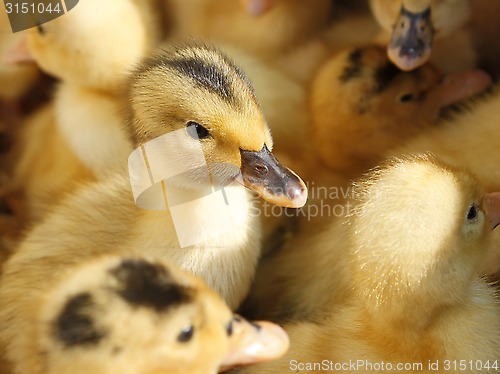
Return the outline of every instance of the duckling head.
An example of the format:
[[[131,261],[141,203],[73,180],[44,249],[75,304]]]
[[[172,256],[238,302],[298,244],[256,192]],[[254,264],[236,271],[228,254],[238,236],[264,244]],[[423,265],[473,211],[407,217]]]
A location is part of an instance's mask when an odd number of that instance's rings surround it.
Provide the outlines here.
[[[487,242],[492,235],[493,230],[500,222],[499,193],[485,194],[474,176],[462,170],[453,169],[429,156],[412,156],[392,163],[371,173],[366,179],[358,184],[356,206],[349,222],[352,236],[353,272],[357,274],[355,287],[360,291],[368,304],[375,307],[397,305],[411,307],[407,302],[409,296],[429,306],[450,304],[459,301],[470,288],[471,281],[480,277],[481,267],[487,253]]]
[[[469,11],[469,0],[403,0],[399,1],[385,0],[371,0],[372,9],[379,23],[387,30],[391,32],[391,37],[388,48],[388,56],[399,68],[405,71],[410,71],[422,65],[430,59],[434,37],[445,36],[463,24],[467,19]]]
[[[241,176],[244,185],[272,203],[289,207],[302,207],[307,199],[307,188],[300,178],[290,170],[281,165],[271,153],[273,145],[272,138],[251,85],[244,74],[226,57],[212,47],[191,42],[162,50],[143,64],[133,75],[130,83],[128,113],[138,147],[166,135],[174,143],[164,144],[161,157],[164,164],[186,165],[188,170],[176,179],[176,184],[183,188],[199,188],[203,181],[203,165],[209,166],[212,183],[226,185]],[[203,157],[194,157],[201,150]]]
[[[288,338],[282,329],[270,323],[252,324],[233,314],[220,297],[196,277],[179,270],[165,262],[140,258],[104,257],[80,267],[71,273],[63,284],[47,295],[38,326],[39,345],[46,374],[67,373],[83,373],[108,374],[120,372],[126,374],[178,374],[191,373],[198,374],[217,373],[220,365],[229,366],[264,361],[281,356],[288,347]]]
[[[145,7],[149,0],[140,6],[131,1],[114,0],[107,1],[93,0],[80,1],[71,11],[64,15],[30,30],[27,39],[27,45],[32,57],[45,72],[63,80],[85,86],[107,89],[123,81],[122,76],[132,68],[145,54],[152,47],[156,36],[152,24],[155,22],[148,22],[141,7]]]
[[[436,68],[427,64],[411,72],[402,72],[388,58],[383,47],[373,45],[348,50],[330,59],[321,67],[313,81],[310,100],[313,136],[323,162],[335,170],[355,176],[371,167],[375,166],[388,149],[416,134],[437,119],[441,109],[449,105],[465,99],[484,90],[491,82],[490,76],[481,71],[470,71],[444,75]]]

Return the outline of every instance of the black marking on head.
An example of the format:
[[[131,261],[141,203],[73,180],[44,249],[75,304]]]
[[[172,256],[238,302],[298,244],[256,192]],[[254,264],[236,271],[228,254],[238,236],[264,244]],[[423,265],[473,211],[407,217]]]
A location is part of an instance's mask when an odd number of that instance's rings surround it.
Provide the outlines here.
[[[225,101],[231,104],[236,104],[238,100],[235,95],[228,76],[216,65],[196,58],[178,58],[180,59],[167,60],[166,65],[174,69],[185,77],[189,78],[191,80],[198,86],[207,90],[212,93],[216,94]]]
[[[342,74],[339,78],[340,82],[346,83],[355,78],[360,77],[362,70],[362,57],[363,53],[362,49],[356,49],[350,53],[347,60],[348,64],[345,68]]]
[[[158,312],[162,312],[174,306],[190,302],[192,298],[190,289],[175,283],[167,269],[160,265],[150,263],[143,260],[124,260],[119,266],[109,271],[120,283],[120,289],[116,292],[125,300],[135,306],[148,307],[153,309]]]
[[[67,301],[61,313],[55,322],[55,334],[58,340],[62,342],[66,348],[81,346],[97,345],[106,334],[104,332],[97,329],[92,318],[88,313],[96,307],[89,293],[80,293]]]
[[[390,62],[386,63],[375,70],[374,74],[375,84],[376,82],[375,92],[379,94],[383,92],[394,78],[401,73],[397,66]]]

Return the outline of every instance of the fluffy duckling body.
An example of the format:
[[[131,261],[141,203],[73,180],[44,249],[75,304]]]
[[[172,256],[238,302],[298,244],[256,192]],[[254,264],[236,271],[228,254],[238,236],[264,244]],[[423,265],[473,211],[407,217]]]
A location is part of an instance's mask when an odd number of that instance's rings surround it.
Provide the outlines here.
[[[474,171],[478,178],[488,191],[494,191],[500,189],[500,174],[497,169],[500,156],[498,149],[497,138],[498,125],[496,119],[500,110],[500,96],[496,92],[492,97],[484,98],[464,110],[464,112],[434,128],[429,129],[401,146],[391,151],[389,155],[396,155],[419,152],[431,152],[448,164]],[[500,272],[500,253],[493,253],[484,270],[485,274],[497,277]],[[500,241],[500,235],[496,233],[495,240],[492,244],[492,248],[498,248]]]
[[[322,162],[336,172],[350,178],[356,177],[382,160],[388,150],[418,134],[433,124],[443,107],[467,98],[484,90],[490,83],[490,79],[486,74],[479,71],[473,71],[451,74],[445,77],[439,70],[430,65],[426,65],[412,72],[402,72],[388,60],[382,47],[376,46],[369,46],[361,48],[349,49],[329,59],[320,69],[314,78],[310,95],[311,129],[313,141]]]
[[[90,181],[94,179],[94,175],[90,169],[86,168],[72,150],[59,130],[57,126],[56,111],[53,104],[48,104],[26,119],[25,123],[19,134],[19,143],[28,146],[21,150],[21,155],[16,165],[12,183],[8,188],[13,191],[23,191],[25,209],[28,216],[24,218],[28,222],[38,222],[46,212],[56,205],[82,181]]]
[[[500,223],[500,193],[485,194],[477,180],[469,173],[447,166],[428,157],[412,157],[375,171],[365,180],[358,184],[359,194],[353,201],[353,213],[342,222],[344,234],[339,240],[338,229],[326,232],[308,252],[307,257],[316,260],[318,267],[313,276],[304,272],[304,261],[296,263],[297,284],[306,285],[305,296],[309,292],[321,293],[325,301],[334,293],[343,293],[343,301],[325,303],[327,314],[318,322],[299,323],[286,328],[291,338],[291,352],[280,362],[243,371],[247,373],[282,373],[297,369],[291,365],[328,361],[337,364],[360,360],[365,364],[386,363],[385,369],[374,370],[395,372],[397,363],[417,363],[423,366],[405,367],[407,373],[442,371],[460,372],[460,368],[453,366],[453,361],[467,360],[467,373],[499,372],[490,366],[497,364],[500,345],[500,315],[498,293],[481,275],[481,267],[488,254],[488,244],[494,228]],[[348,366],[346,372],[370,372],[368,367],[360,366],[353,369]],[[316,366],[309,371],[320,373],[322,366]],[[319,303],[310,307],[318,312]],[[308,296],[296,301],[304,303]],[[489,360],[490,369],[483,367]],[[340,261],[342,266],[334,265]]]
[[[463,27],[469,17],[469,0],[402,0],[398,1],[384,0],[371,0],[370,2],[373,14],[386,33],[382,39],[389,43],[388,54],[392,61],[401,69],[407,71],[412,70],[424,64],[431,56],[431,50],[433,56],[438,53],[432,60],[436,64],[445,71],[449,72],[474,67],[476,63],[476,57],[473,47],[471,37]]]
[[[64,271],[54,272],[48,277],[41,269],[52,264],[44,260],[30,269],[33,279],[37,278],[45,286],[30,290],[34,309],[22,316],[24,323],[18,327],[22,330],[1,329],[3,337],[13,334],[8,341],[9,352],[16,348],[15,355],[11,356],[13,373],[40,374],[88,373],[105,374],[119,373],[134,374],[216,374],[220,368],[263,361],[281,356],[289,346],[286,334],[277,326],[267,323],[251,324],[239,317],[234,316],[221,298],[198,278],[186,273],[163,261],[136,257],[126,258],[112,256],[95,259],[87,263],[68,263]],[[17,280],[7,276],[6,281],[18,292],[23,286],[15,287]]]
[[[241,183],[260,194],[264,199],[280,205],[299,207],[305,203],[307,190],[300,178],[280,164],[271,154],[272,140],[252,89],[245,77],[228,59],[210,46],[186,44],[172,47],[147,60],[133,75],[129,90],[129,121],[136,134],[136,142],[141,155],[147,153],[149,170],[136,159],[138,169],[130,168],[130,178],[118,172],[99,183],[85,187],[67,201],[31,232],[18,249],[19,257],[31,261],[44,256],[55,258],[58,264],[76,256],[92,257],[102,253],[138,253],[160,256],[200,276],[226,300],[230,307],[235,308],[248,291],[260,251],[260,229],[257,215],[252,211],[253,199],[245,189],[235,181],[241,174]],[[151,186],[148,170],[154,175],[177,166],[177,178],[166,178]],[[145,182],[149,189],[137,197],[137,202],[155,210],[144,210],[135,206],[130,183],[133,187]],[[203,170],[210,170],[211,178],[204,177]],[[160,148],[149,150],[155,144],[163,144]],[[57,237],[57,244],[51,242]]]
[[[125,81],[127,74],[155,44],[158,38],[158,26],[152,15],[153,1],[115,0],[104,3],[94,0],[86,0],[65,15],[29,31],[27,39],[27,51],[44,71],[59,78],[61,82],[56,93],[51,115],[47,116],[45,110],[29,119],[21,137],[19,161],[13,183],[17,187],[25,189],[32,220],[38,220],[55,201],[47,196],[48,192],[62,198],[76,183],[99,178],[117,168],[125,169],[128,156],[132,150],[130,135],[120,113],[121,88]],[[40,136],[54,148],[48,150],[40,146]],[[43,177],[40,182],[35,176],[50,174],[51,178]],[[59,152],[67,155],[64,159],[57,158]]]
[[[33,30],[28,40],[28,46],[34,58],[44,71],[61,79],[62,83],[57,94],[55,103],[58,127],[72,149],[83,164],[98,174],[106,173],[106,168],[125,167],[125,161],[131,149],[127,133],[123,130],[124,126],[119,120],[119,110],[117,97],[128,72],[154,47],[158,40],[157,22],[153,19],[153,1],[134,1],[136,0],[102,2],[91,0],[81,4],[66,15]],[[106,38],[102,38],[104,29]],[[96,43],[99,39],[103,43]]]

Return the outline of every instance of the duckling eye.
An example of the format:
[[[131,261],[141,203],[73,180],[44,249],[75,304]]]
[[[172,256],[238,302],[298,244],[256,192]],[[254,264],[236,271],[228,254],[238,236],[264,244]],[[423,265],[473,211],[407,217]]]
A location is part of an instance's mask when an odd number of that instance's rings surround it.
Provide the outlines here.
[[[478,217],[479,213],[479,209],[477,205],[476,204],[472,204],[474,205],[471,205],[467,214],[467,220],[471,222],[476,220]]]
[[[177,338],[178,342],[185,343],[189,342],[193,337],[194,333],[194,328],[191,324],[191,326],[185,327],[178,336]]]
[[[414,94],[410,93],[408,93],[401,96],[400,95],[399,101],[402,103],[406,103],[412,101],[414,98]]]
[[[230,322],[229,323],[226,330],[227,331],[227,335],[230,336],[232,336],[233,332],[233,325],[232,321]]]
[[[191,121],[186,124],[188,135],[196,140],[209,138],[211,136],[209,131],[204,127],[196,122]]]
[[[37,30],[40,35],[45,35],[46,31],[45,27],[41,25],[37,25]]]

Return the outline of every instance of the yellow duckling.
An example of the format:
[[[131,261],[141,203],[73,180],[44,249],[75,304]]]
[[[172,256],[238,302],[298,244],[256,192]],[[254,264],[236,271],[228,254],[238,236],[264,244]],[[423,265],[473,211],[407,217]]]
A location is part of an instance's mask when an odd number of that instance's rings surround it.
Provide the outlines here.
[[[500,157],[496,140],[498,129],[496,118],[500,112],[500,95],[496,92],[493,96],[485,98],[464,109],[462,113],[434,128],[429,129],[417,137],[408,141],[400,147],[389,152],[393,156],[413,152],[431,152],[444,161],[451,165],[473,170],[488,192],[500,189],[500,174],[498,170],[498,164]],[[500,272],[500,250],[497,254],[493,253],[485,268],[485,274],[498,276]],[[500,241],[500,236],[497,232],[496,239],[492,245],[497,248]]]
[[[495,227],[500,224],[500,193],[485,194],[476,178],[465,171],[449,167],[429,157],[421,156],[397,161],[375,171],[365,180],[358,184],[358,196],[352,200],[353,212],[343,223],[344,236],[339,239],[337,228],[317,239],[317,246],[308,253],[308,258],[317,263],[316,274],[304,274],[304,262],[296,262],[296,273],[308,287],[299,302],[305,302],[314,284],[325,300],[334,292],[344,292],[344,301],[336,303],[325,303],[328,312],[322,321],[292,324],[285,328],[291,337],[291,350],[283,360],[242,371],[246,373],[283,373],[302,370],[318,373],[333,364],[332,371],[359,372],[438,372],[497,373],[500,344],[500,319],[499,298],[494,287],[482,278],[480,269],[487,256],[487,244]],[[347,283],[347,287],[339,289],[339,282]]]
[[[104,257],[87,263],[71,266],[60,272],[53,272],[48,278],[39,267],[31,268],[45,285],[49,284],[56,286],[47,293],[37,292],[36,308],[22,317],[26,319],[19,331],[2,330],[3,337],[14,333],[15,337],[9,340],[8,351],[15,354],[10,356],[13,373],[40,374],[111,374],[119,372],[125,374],[216,374],[220,368],[269,360],[283,355],[288,347],[288,338],[281,328],[268,322],[250,323],[238,316],[234,316],[218,294],[211,290],[198,278],[177,269],[171,265],[159,260],[136,258]],[[2,374],[9,374],[8,370],[2,370]]]
[[[117,118],[118,107],[117,97],[128,72],[139,62],[158,41],[158,31],[152,15],[154,8],[151,0],[145,1],[129,0],[125,1],[113,0],[104,4],[97,0],[89,0],[77,5],[70,13],[32,31],[28,41],[29,48],[35,59],[43,70],[60,78],[63,82],[58,91],[55,104],[58,127],[72,149],[83,164],[97,174],[106,173],[110,167],[123,167],[130,150],[128,135],[123,129],[123,124]]]
[[[370,0],[371,7],[375,17],[386,32],[391,34],[388,46],[388,54],[391,60],[401,69],[407,71],[413,70],[428,61],[432,54],[439,54],[432,60],[441,68],[447,72],[473,67],[476,63],[476,56],[472,44],[471,37],[463,27],[470,15],[469,0]]]
[[[88,0],[80,3],[67,14],[29,31],[27,39],[27,50],[44,71],[59,78],[61,82],[56,93],[55,102],[29,118],[21,135],[20,155],[14,178],[14,185],[26,191],[27,203],[33,220],[37,220],[66,194],[74,189],[74,184],[105,175],[115,168],[126,169],[126,161],[132,148],[128,133],[120,115],[120,102],[121,90],[128,73],[153,46],[158,38],[158,26],[151,15],[154,9],[152,1],[114,0],[103,3],[97,0]]]
[[[349,178],[356,177],[382,160],[389,149],[416,135],[432,125],[442,108],[467,98],[484,90],[491,82],[490,78],[482,71],[469,71],[445,75],[431,65],[426,65],[411,72],[402,72],[389,61],[382,47],[374,46],[367,47],[350,49],[332,57],[320,68],[313,81],[310,96],[311,118],[311,129],[314,145],[323,163],[339,174]]]
[[[424,152],[428,150],[439,153],[440,145],[448,143],[459,152],[461,148],[453,141],[457,137],[450,132],[457,127],[451,123],[446,132],[432,140],[430,135],[441,131],[435,123],[441,108],[469,97],[485,89],[490,83],[490,78],[482,71],[467,71],[445,75],[430,65],[426,65],[412,72],[401,72],[389,61],[382,47],[376,46],[352,48],[330,58],[316,75],[310,92],[311,128],[312,141],[305,154],[290,160],[290,165],[307,181],[312,192],[301,214],[297,214],[298,223],[282,249],[276,254],[264,257],[259,265],[254,286],[251,293],[251,308],[259,317],[274,318],[301,296],[305,281],[289,286],[296,263],[304,265],[310,253],[309,248],[317,242],[316,236],[334,220],[346,213],[345,200],[354,193],[350,181],[383,161],[391,151],[397,155],[408,152],[399,145],[422,134],[421,141],[411,151]],[[483,152],[468,156],[466,151],[456,159],[469,159],[477,164],[490,152],[496,152],[486,147]],[[467,132],[463,137],[471,137],[466,142],[482,142],[477,136]],[[494,125],[492,120],[488,136],[494,140]],[[306,312],[295,310],[292,314],[302,315],[309,310],[306,304]],[[315,274],[315,269],[309,269],[305,274]],[[485,270],[487,274],[495,273],[492,268]],[[446,161],[455,157],[451,152]],[[490,168],[496,161],[490,158]],[[470,118],[462,124],[471,123]],[[479,146],[470,146],[471,151]],[[474,126],[470,126],[470,132],[474,131]],[[472,166],[469,162],[463,166]]]
[[[212,47],[195,44],[179,44],[166,49],[146,61],[134,73],[128,89],[128,122],[134,130],[137,149],[130,157],[130,180],[123,172],[116,172],[100,183],[84,187],[51,214],[27,236],[10,264],[36,261],[39,256],[51,258],[54,264],[77,261],[105,253],[136,253],[160,256],[198,275],[223,296],[230,308],[236,308],[248,292],[260,251],[260,228],[252,197],[237,180],[272,203],[290,207],[304,206],[308,191],[300,178],[279,163],[271,153],[272,140],[252,88],[243,73],[228,59]],[[139,209],[134,202],[134,196],[138,205],[152,210]],[[20,302],[18,312],[23,314]]]

